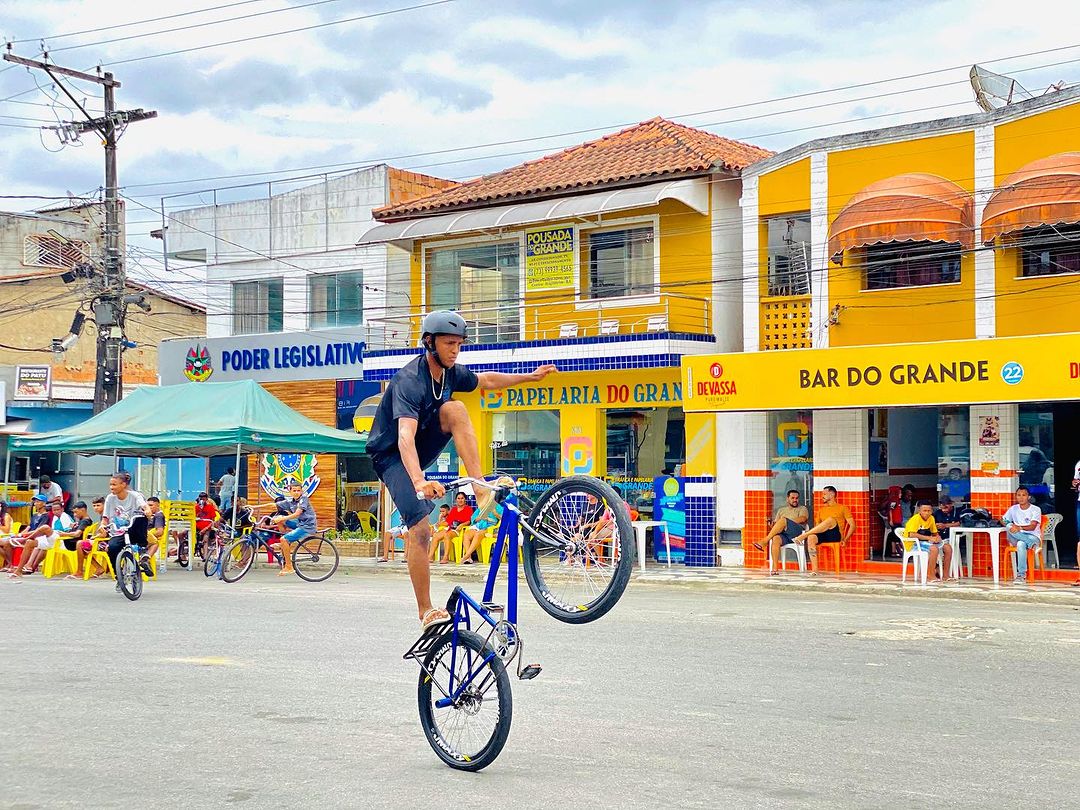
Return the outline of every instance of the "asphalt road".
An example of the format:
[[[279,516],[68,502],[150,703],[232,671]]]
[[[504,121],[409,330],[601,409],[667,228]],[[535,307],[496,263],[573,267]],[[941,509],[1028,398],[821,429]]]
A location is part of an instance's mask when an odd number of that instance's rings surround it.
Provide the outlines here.
[[[1080,651],[1080,612],[1073,608],[845,595],[781,593],[632,583],[622,603],[604,620],[585,626],[562,625],[544,615],[524,591],[522,625],[527,660],[541,661],[545,670],[534,682],[515,682],[511,736],[499,760],[477,776],[450,771],[431,752],[417,722],[415,665],[400,659],[417,627],[406,577],[343,571],[322,586],[275,578],[264,570],[233,586],[172,570],[132,605],[104,582],[0,581],[0,677],[7,686],[0,716],[0,807],[455,807],[970,807],[1079,806],[1077,655]],[[436,593],[447,593],[457,580],[436,581]]]

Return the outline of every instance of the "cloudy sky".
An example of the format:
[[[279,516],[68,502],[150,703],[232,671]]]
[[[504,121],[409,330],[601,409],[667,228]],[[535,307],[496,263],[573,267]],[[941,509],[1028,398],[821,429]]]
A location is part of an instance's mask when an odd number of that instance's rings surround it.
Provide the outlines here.
[[[120,180],[135,201],[129,209],[129,240],[154,248],[144,235],[159,222],[137,203],[157,208],[161,196],[385,161],[455,180],[477,176],[657,115],[778,150],[824,135],[976,111],[966,70],[974,61],[1014,76],[1035,93],[1055,81],[1080,82],[1080,3],[939,2],[919,3],[778,0],[768,3],[623,0],[321,0],[175,0],[166,4],[0,0],[0,32],[20,55],[35,57],[45,45],[53,62],[82,70],[102,64],[122,81],[118,106],[158,110],[158,119],[131,126],[120,143]],[[36,128],[79,115],[44,77],[17,67],[0,71],[0,194],[82,195],[102,185],[102,153],[97,140],[62,147],[55,135]],[[69,89],[94,109],[100,109],[99,90],[74,81]],[[172,206],[209,202],[206,194],[173,199]],[[34,201],[2,200],[5,210],[27,210]],[[233,197],[266,194],[264,187],[227,192]],[[245,41],[234,41],[303,28],[307,30]]]

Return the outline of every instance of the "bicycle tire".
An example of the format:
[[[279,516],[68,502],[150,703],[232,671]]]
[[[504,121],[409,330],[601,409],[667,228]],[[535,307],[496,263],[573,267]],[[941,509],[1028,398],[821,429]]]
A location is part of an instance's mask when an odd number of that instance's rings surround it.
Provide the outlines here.
[[[212,577],[218,573],[221,556],[222,544],[216,540],[210,541],[213,545],[208,547],[208,553],[203,564],[203,572],[206,577]]]
[[[252,567],[258,548],[246,539],[242,538],[231,542],[221,554],[220,563],[220,570],[222,581],[229,583],[235,583],[244,577]]]
[[[296,543],[292,555],[293,568],[298,577],[309,582],[321,582],[330,578],[337,570],[340,562],[338,550],[330,540],[317,536],[310,536]],[[332,562],[329,562],[332,554]]]
[[[526,580],[533,595],[544,611],[558,620],[573,624],[587,623],[600,618],[612,609],[622,596],[629,581],[632,567],[633,533],[629,515],[622,500],[609,484],[588,476],[572,476],[559,480],[540,495],[528,517],[528,523],[553,539],[565,540],[575,550],[571,553],[542,544],[527,529],[523,529],[522,559]],[[599,518],[608,507],[615,518],[610,536],[593,541],[579,527]]]
[[[460,673],[468,673],[480,656],[492,655],[492,660],[482,666],[490,672],[476,677],[466,691],[469,696],[459,705],[439,709],[433,704],[444,695],[442,691],[433,690],[433,680],[428,672],[449,676],[449,659],[453,646],[453,634],[450,630],[438,640],[426,656],[418,684],[418,709],[425,736],[438,757],[451,768],[464,771],[476,772],[491,764],[500,754],[508,737],[512,718],[512,697],[509,677],[502,661],[478,634],[459,629],[456,666]],[[480,740],[479,751],[470,752],[459,750],[464,740]],[[490,733],[481,732],[479,738],[470,726],[479,725],[482,714],[484,723],[491,726]],[[486,704],[493,701],[494,718],[484,713]],[[492,687],[497,692],[494,698],[484,697]],[[442,719],[449,720],[451,728],[443,729]],[[443,690],[447,690],[448,680],[442,682]],[[470,650],[472,654],[463,654],[462,648]]]
[[[135,554],[130,547],[124,547],[117,557],[116,574],[123,594],[129,601],[136,601],[142,596],[143,584],[142,574]]]

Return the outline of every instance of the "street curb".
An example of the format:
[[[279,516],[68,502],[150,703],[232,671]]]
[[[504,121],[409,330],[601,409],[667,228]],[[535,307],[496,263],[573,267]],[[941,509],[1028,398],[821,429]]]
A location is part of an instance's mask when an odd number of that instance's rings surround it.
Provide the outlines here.
[[[1000,590],[982,590],[993,585],[979,585],[978,589],[959,586],[923,586],[840,581],[818,580],[782,581],[759,579],[740,579],[738,575],[690,577],[673,574],[642,573],[636,568],[631,577],[631,586],[672,586],[684,588],[705,588],[715,590],[778,591],[803,594],[840,594],[886,596],[902,598],[934,599],[1024,604],[1044,604],[1080,608],[1080,589],[1041,591],[1029,591],[1007,586],[999,586]],[[432,576],[462,579],[483,583],[488,566],[479,564],[467,567],[454,565],[432,567]],[[408,567],[398,562],[378,564],[357,563],[345,564],[344,559],[338,572],[351,571],[408,576]],[[525,579],[522,572],[518,580]]]

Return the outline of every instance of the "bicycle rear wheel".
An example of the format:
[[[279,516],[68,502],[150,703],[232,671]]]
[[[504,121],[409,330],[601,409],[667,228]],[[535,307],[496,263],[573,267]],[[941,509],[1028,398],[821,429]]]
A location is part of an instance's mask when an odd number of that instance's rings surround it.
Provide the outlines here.
[[[292,553],[292,561],[295,572],[302,579],[309,582],[321,582],[331,577],[337,570],[339,563],[339,554],[333,543],[325,538],[317,536],[310,536],[297,543]]]
[[[136,556],[130,546],[123,548],[117,557],[116,572],[121,590],[125,597],[131,601],[136,601],[141,597],[143,588],[143,580]]]
[[[452,632],[447,632],[434,645],[425,659],[418,683],[418,707],[423,730],[432,748],[442,761],[451,768],[467,771],[478,771],[495,761],[504,746],[509,733],[512,716],[512,698],[509,679],[502,661],[479,635],[460,629],[455,657]],[[451,658],[454,658],[454,687],[474,674],[473,678],[448,707],[437,707],[436,702],[446,697],[450,690]]]
[[[632,566],[633,535],[629,515],[621,499],[607,483],[587,476],[574,476],[561,479],[543,493],[537,501],[527,520],[540,534],[560,544],[556,546],[536,538],[524,527],[522,553],[525,576],[531,591],[542,608],[553,617],[568,623],[584,623],[594,621],[608,612],[620,599],[628,584]]]
[[[251,569],[258,547],[246,539],[238,539],[229,544],[221,553],[220,560],[221,578],[228,583],[233,583],[238,581]]]

